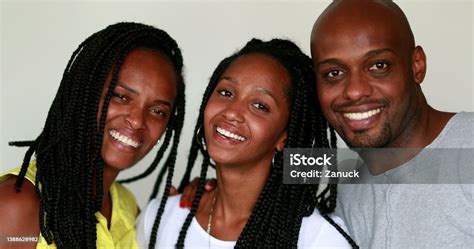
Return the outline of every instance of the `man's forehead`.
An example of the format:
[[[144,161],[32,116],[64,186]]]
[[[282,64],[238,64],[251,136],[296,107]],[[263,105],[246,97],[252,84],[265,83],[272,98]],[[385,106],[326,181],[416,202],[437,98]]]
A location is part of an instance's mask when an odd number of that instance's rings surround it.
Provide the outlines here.
[[[389,24],[397,23],[401,26],[401,22],[399,22],[400,16],[395,12],[393,8],[381,3],[372,1],[339,1],[330,5],[319,17],[314,26],[314,30],[324,30],[328,25],[330,29],[347,28],[355,27],[363,25],[369,27],[374,25],[385,26],[392,26]]]
[[[349,32],[355,30],[358,32],[372,32],[376,31],[381,35],[388,36],[396,34],[401,38],[400,42],[406,41],[414,44],[413,36],[408,22],[405,16],[401,10],[397,5],[390,1],[375,1],[359,0],[357,1],[347,0],[336,1],[326,8],[314,24],[311,36],[311,43],[326,37],[324,36],[338,35],[342,32]]]
[[[321,50],[320,46],[327,43],[329,47],[336,42],[342,43],[346,42],[349,46],[355,46],[355,42],[365,39],[369,42],[374,45],[380,44],[380,48],[389,46],[395,42],[394,46],[398,46],[406,48],[414,46],[414,40],[407,20],[401,11],[398,12],[394,7],[388,7],[386,1],[357,1],[346,0],[334,2],[325,10],[314,24],[311,36],[311,48],[314,57],[314,49]]]

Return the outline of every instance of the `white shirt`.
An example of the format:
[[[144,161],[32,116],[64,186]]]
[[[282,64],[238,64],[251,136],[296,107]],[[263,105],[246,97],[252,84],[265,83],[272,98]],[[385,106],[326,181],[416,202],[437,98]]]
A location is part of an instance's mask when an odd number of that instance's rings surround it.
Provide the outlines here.
[[[298,244],[298,248],[351,248],[345,238],[316,211],[311,216],[303,218],[300,230]],[[190,210],[180,208],[179,203],[181,195],[168,198],[158,231],[155,248],[174,248],[183,224]],[[235,246],[236,241],[225,241],[209,236],[205,229],[201,227],[194,217],[187,232],[185,243],[185,248],[210,248],[229,249]],[[150,238],[151,232],[160,203],[161,199],[154,199],[148,205],[146,209],[139,217],[137,227],[137,239],[138,243],[141,248],[147,248]],[[333,220],[346,231],[347,230],[342,220],[338,217],[334,215],[329,215]]]

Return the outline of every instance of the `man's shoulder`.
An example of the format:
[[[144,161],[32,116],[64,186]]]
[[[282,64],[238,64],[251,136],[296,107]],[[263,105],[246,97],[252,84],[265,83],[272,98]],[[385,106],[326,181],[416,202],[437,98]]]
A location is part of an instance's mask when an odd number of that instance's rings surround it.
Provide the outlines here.
[[[454,115],[450,121],[454,127],[465,128],[470,128],[472,131],[474,119],[474,112],[460,112],[455,115]]]
[[[450,119],[443,130],[434,143],[429,147],[436,148],[474,148],[474,112],[459,112]]]

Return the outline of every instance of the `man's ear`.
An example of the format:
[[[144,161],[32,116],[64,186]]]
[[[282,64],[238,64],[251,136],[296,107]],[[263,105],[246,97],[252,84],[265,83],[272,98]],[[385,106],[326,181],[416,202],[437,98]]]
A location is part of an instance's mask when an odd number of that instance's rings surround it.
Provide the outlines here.
[[[426,56],[421,46],[416,46],[412,54],[412,67],[413,75],[414,79],[417,84],[421,84],[423,82],[426,72],[426,66],[427,68],[426,60]]]

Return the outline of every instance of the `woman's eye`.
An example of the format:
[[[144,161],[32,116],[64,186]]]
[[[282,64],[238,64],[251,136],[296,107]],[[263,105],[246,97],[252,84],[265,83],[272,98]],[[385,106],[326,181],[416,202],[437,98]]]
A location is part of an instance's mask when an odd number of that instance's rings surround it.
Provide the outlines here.
[[[264,104],[260,103],[254,103],[253,106],[257,109],[264,112],[269,112],[269,108]]]
[[[114,93],[112,94],[114,98],[118,99],[119,101],[124,102],[128,101],[128,97],[126,95],[118,93]]]
[[[153,108],[149,111],[152,111],[150,112],[156,115],[163,116],[161,117],[166,117],[166,113],[161,110],[162,109],[157,108]]]
[[[232,97],[232,93],[230,91],[223,89],[219,89],[221,90],[217,90],[218,94],[222,95],[220,96],[228,97]]]
[[[377,62],[373,64],[369,69],[371,71],[385,71],[389,66],[389,64],[385,62]]]

